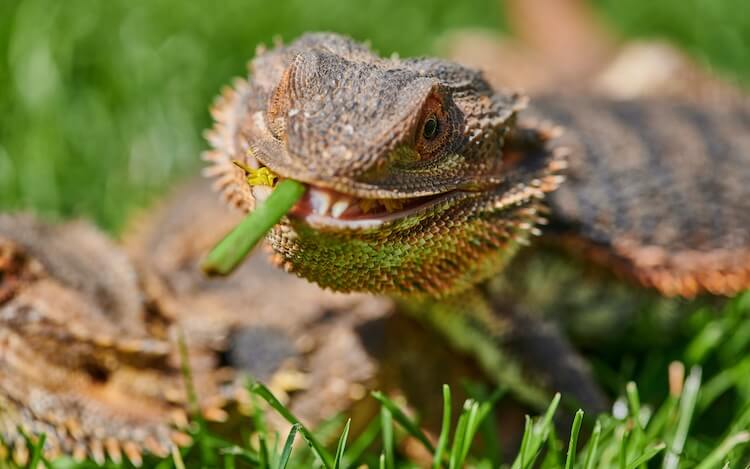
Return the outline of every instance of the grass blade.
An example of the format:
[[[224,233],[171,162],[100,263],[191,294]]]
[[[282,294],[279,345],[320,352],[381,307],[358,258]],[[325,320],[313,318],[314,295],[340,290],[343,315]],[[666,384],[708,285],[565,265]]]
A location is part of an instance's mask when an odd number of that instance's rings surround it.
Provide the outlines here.
[[[481,421],[479,417],[479,405],[475,400],[471,400],[471,405],[467,400],[468,410],[468,414],[466,430],[460,456],[460,463],[463,464],[467,457],[472,444]]]
[[[380,432],[381,428],[381,421],[378,419],[373,419],[364,430],[360,434],[354,442],[350,445],[344,460],[345,461],[344,466],[348,467],[358,461],[375,440]]]
[[[178,328],[178,348],[180,363],[180,370],[184,380],[187,397],[188,407],[192,417],[198,425],[196,437],[201,456],[202,464],[210,466],[216,466],[216,456],[211,447],[210,441],[207,437],[207,426],[205,420],[201,411],[193,379],[192,370],[190,365],[188,348],[184,333],[181,328]]]
[[[600,438],[601,434],[601,422],[597,420],[594,427],[592,434],[590,438],[586,456],[584,462],[584,469],[593,469],[595,465],[597,457],[597,452]]]
[[[392,418],[392,414],[389,408],[382,405],[380,414],[381,416],[381,424],[383,441],[384,457],[382,464],[384,464],[387,469],[395,469],[394,454],[394,440]]]
[[[36,469],[39,465],[42,459],[43,450],[46,440],[46,433],[41,433],[38,437],[38,441],[32,444],[32,454],[30,462],[28,466],[29,468]]]
[[[652,417],[649,422],[645,434],[645,439],[651,441],[652,441],[662,434],[674,419],[679,402],[679,400],[676,396],[669,395],[661,406]]]
[[[223,469],[234,469],[236,468],[235,459],[235,455],[230,453],[226,453],[225,455],[224,453],[224,464]]]
[[[449,469],[456,469],[461,467],[461,454],[463,449],[468,419],[468,413],[465,405],[464,410],[459,417],[454,437],[450,458]]]
[[[525,425],[524,432],[522,439],[518,456],[512,467],[514,469],[518,468],[525,469],[528,461],[528,451],[532,437],[533,429],[531,419],[527,414],[525,417]]]
[[[334,463],[333,465],[334,469],[340,469],[342,462],[344,454],[346,444],[349,434],[351,422],[351,419],[348,419],[346,423],[342,434],[338,442],[337,450],[335,456]]]
[[[200,266],[207,275],[228,275],[240,264],[251,250],[265,235],[294,205],[304,195],[305,187],[302,183],[289,179],[284,179],[277,184],[272,193],[249,214],[211,250]]]
[[[437,446],[434,454],[433,469],[438,469],[441,467],[443,456],[450,434],[451,412],[451,393],[450,388],[447,384],[443,384],[443,414],[440,434]]]
[[[628,403],[629,412],[633,427],[632,433],[630,438],[628,452],[630,454],[643,454],[645,447],[644,432],[641,420],[641,414],[640,398],[636,382],[630,381],[626,385],[626,395]],[[645,466],[641,469],[646,469]]]
[[[696,404],[701,382],[701,367],[693,367],[688,377],[685,381],[683,390],[679,405],[680,409],[680,413],[674,437],[671,445],[664,459],[663,469],[678,469],[680,457],[684,448],[692,418]]]
[[[530,467],[535,461],[541,447],[547,441],[552,425],[552,420],[561,400],[561,396],[558,392],[552,400],[542,420],[532,425],[530,418],[527,417],[527,428],[525,429],[520,452],[513,464],[511,469],[522,469],[526,467]]]
[[[634,420],[635,428],[641,428],[640,417],[640,399],[636,383],[631,381],[626,384],[626,393],[629,406],[631,414]]]
[[[628,451],[628,446],[629,438],[631,434],[628,428],[624,426],[622,436],[620,442],[620,450],[618,455],[619,467],[621,469],[626,469],[627,465]]]
[[[712,469],[719,466],[727,455],[737,446],[750,442],[750,432],[746,431],[730,436],[723,440],[721,444],[710,453],[695,469]]]
[[[262,469],[269,469],[271,468],[270,464],[270,460],[268,448],[265,435],[259,433],[259,457],[260,461],[259,466]]]
[[[255,383],[251,386],[250,391],[260,396],[275,410],[290,423],[299,425],[299,430],[307,442],[310,447],[326,468],[332,468],[333,458],[323,446],[301,422],[282,404],[276,398],[267,387],[260,383]]]
[[[575,457],[577,450],[578,437],[581,427],[583,417],[584,413],[582,409],[580,409],[576,412],[572,426],[571,433],[569,441],[568,453],[566,458],[565,469],[572,469],[575,463]]]
[[[388,398],[381,392],[375,391],[370,394],[391,412],[393,419],[397,422],[410,434],[423,444],[428,451],[434,454],[435,448],[416,423],[406,416],[403,412],[393,401]]]
[[[265,420],[265,416],[264,411],[259,403],[259,397],[255,394],[250,394],[250,401],[252,405],[252,410],[251,417],[255,431],[262,434],[268,433],[268,429]],[[251,385],[251,380],[247,385]]]
[[[627,465],[627,469],[635,469],[644,464],[654,457],[666,448],[666,446],[664,443],[660,443],[648,448],[646,448],[641,455],[633,461]]]
[[[544,418],[542,422],[542,428],[551,428],[553,418],[559,405],[561,398],[561,393],[556,393],[547,410],[545,414]]]
[[[185,469],[185,465],[182,456],[178,447],[174,445],[171,450],[171,455],[172,459],[175,469]]]
[[[295,438],[297,433],[300,428],[300,424],[293,424],[288,435],[283,448],[277,467],[277,469],[285,469],[287,465],[290,458],[293,445]]]

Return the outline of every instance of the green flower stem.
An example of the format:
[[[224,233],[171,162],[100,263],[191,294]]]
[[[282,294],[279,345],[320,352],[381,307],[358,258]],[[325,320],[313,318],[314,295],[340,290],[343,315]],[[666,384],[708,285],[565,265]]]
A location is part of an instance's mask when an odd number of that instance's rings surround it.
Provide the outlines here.
[[[223,238],[209,253],[202,263],[201,268],[208,275],[228,275],[241,263],[252,249],[265,235],[294,205],[301,198],[305,191],[304,185],[297,181],[289,179],[283,179],[275,188],[266,200],[258,204],[255,209],[243,219],[241,223]]]

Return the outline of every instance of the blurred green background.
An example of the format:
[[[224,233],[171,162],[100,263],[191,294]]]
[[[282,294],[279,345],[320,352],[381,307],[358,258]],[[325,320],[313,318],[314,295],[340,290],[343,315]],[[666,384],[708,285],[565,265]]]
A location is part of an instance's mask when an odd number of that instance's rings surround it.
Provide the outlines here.
[[[87,216],[109,230],[118,231],[130,214],[165,192],[176,179],[198,171],[200,151],[206,146],[200,134],[209,124],[208,106],[222,85],[243,72],[258,43],[270,43],[275,35],[290,39],[307,30],[333,30],[371,41],[374,47],[384,53],[397,51],[403,55],[432,54],[437,37],[455,27],[483,27],[498,31],[505,30],[501,1],[493,0],[451,0],[423,1],[379,0],[373,2],[289,0],[285,1],[235,0],[220,2],[200,0],[0,0],[0,210],[31,209],[50,217]],[[625,36],[663,36],[676,41],[704,62],[747,80],[750,76],[750,15],[746,0],[598,0],[598,6],[611,27]]]

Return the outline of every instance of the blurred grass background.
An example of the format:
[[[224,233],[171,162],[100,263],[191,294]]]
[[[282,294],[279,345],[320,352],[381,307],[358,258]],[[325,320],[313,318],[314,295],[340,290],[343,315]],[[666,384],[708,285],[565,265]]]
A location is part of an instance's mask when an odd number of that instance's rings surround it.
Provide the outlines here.
[[[384,53],[397,52],[408,55],[432,53],[436,37],[455,27],[478,27],[505,30],[501,3],[496,0],[423,0],[419,1],[379,0],[366,3],[336,0],[292,0],[269,2],[258,0],[230,0],[219,2],[200,0],[0,0],[0,210],[30,209],[50,217],[88,216],[107,229],[116,232],[132,212],[164,193],[177,179],[198,171],[200,152],[205,146],[200,132],[209,125],[208,105],[224,83],[242,73],[258,42],[271,43],[276,34],[288,40],[307,30],[333,30],[371,41],[374,47]],[[750,73],[750,16],[745,0],[598,0],[603,15],[613,28],[628,36],[663,36],[678,42],[703,61],[747,80]]]

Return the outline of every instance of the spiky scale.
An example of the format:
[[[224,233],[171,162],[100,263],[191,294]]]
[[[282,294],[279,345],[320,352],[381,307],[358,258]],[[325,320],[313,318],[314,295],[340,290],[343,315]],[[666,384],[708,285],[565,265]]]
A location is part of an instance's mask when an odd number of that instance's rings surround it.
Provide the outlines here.
[[[175,432],[170,433],[170,440],[176,445],[180,447],[184,447],[188,446],[193,443],[192,437],[187,434],[183,432]]]
[[[126,441],[123,445],[123,450],[128,459],[134,466],[139,467],[143,464],[143,460],[140,448],[134,442],[130,441]]]
[[[116,464],[120,464],[122,460],[122,452],[119,443],[116,439],[110,437],[105,440],[105,446],[107,454],[112,461]]]
[[[106,457],[105,453],[104,446],[101,440],[95,438],[89,442],[89,453],[94,461],[101,466],[105,463]]]

